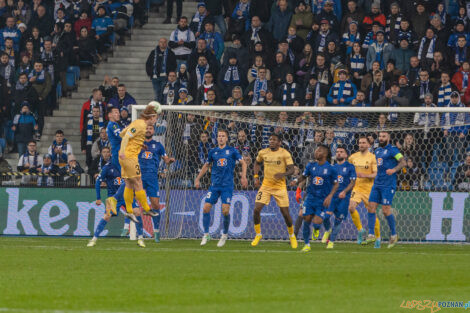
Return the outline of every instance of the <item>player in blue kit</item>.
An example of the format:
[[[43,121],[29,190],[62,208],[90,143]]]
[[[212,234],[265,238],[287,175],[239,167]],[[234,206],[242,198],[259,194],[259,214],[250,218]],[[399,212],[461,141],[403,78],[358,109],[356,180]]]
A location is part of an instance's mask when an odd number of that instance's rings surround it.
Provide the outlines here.
[[[158,178],[158,172],[160,161],[162,158],[167,165],[175,161],[175,159],[168,157],[162,144],[154,140],[153,137],[155,130],[154,126],[147,126],[145,137],[144,147],[138,157],[142,175],[143,187],[150,200],[151,209],[159,213],[160,209],[160,205],[159,201],[160,197]],[[159,227],[161,215],[159,214],[151,217],[154,225],[154,234],[155,242],[160,242],[160,234]]]
[[[217,245],[219,247],[223,247],[228,237],[228,232],[230,221],[230,208],[231,200],[234,188],[234,171],[237,161],[241,164],[242,168],[241,179],[241,184],[244,189],[248,185],[246,176],[247,166],[238,150],[227,145],[229,135],[227,130],[219,129],[217,136],[218,146],[210,150],[208,155],[208,159],[195,180],[195,187],[200,188],[200,180],[211,167],[211,186],[207,195],[203,211],[203,222],[204,234],[201,242],[201,246],[205,246],[210,239],[209,231],[210,219],[210,213],[212,206],[216,204],[219,198],[222,202],[223,224],[223,233]]]
[[[96,191],[96,205],[102,205],[101,196],[101,183],[105,182],[107,187],[108,197],[114,195],[124,180],[120,178],[122,172],[109,160],[103,167],[99,175],[96,179],[95,187]],[[104,216],[97,225],[93,238],[88,242],[87,246],[91,247],[95,246],[99,236],[103,231],[112,216],[118,216],[121,207],[125,207],[124,199],[120,200],[116,206],[111,208],[106,208]],[[145,246],[143,243],[143,228],[142,224],[137,224],[136,227],[138,238],[138,246]],[[102,149],[102,154],[104,159],[110,158],[110,150],[107,146]]]
[[[310,245],[310,225],[313,219],[314,236],[314,240],[318,239],[321,225],[326,217],[327,208],[329,208],[333,197],[339,187],[337,179],[338,174],[336,170],[327,160],[329,150],[328,146],[320,145],[315,151],[314,155],[316,162],[312,162],[308,163],[303,173],[299,179],[296,194],[296,199],[300,204],[302,188],[305,184],[307,178],[309,178],[309,184],[307,187],[307,195],[302,207],[304,220],[303,229],[303,236],[305,244],[302,251],[307,252],[311,250]]]
[[[397,184],[397,174],[406,164],[405,159],[397,147],[390,144],[390,133],[383,131],[379,133],[379,147],[375,150],[375,154],[377,162],[377,174],[369,197],[368,216],[368,220],[369,234],[364,244],[367,244],[375,241],[374,230],[376,218],[377,205],[382,204],[382,210],[390,228],[390,236],[388,248],[392,248],[396,245],[398,238],[396,231],[396,220],[391,207]],[[381,245],[376,246],[378,249]]]
[[[334,195],[331,203],[329,207],[326,211],[324,222],[325,232],[322,239],[322,243],[327,243],[328,241],[327,249],[333,249],[336,237],[340,230],[341,224],[348,216],[348,210],[352,189],[354,188],[356,180],[356,171],[354,165],[346,161],[348,157],[348,152],[344,146],[338,146],[336,150],[336,160],[337,162],[334,167],[337,173],[338,189]],[[331,228],[330,219],[333,214],[335,215],[334,225],[332,231]]]

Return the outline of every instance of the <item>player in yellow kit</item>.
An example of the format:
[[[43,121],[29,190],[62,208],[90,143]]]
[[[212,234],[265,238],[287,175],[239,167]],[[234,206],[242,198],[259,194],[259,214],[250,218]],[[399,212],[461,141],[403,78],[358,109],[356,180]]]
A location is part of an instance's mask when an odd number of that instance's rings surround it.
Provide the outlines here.
[[[262,162],[264,165],[264,177],[262,185],[257,194],[255,202],[254,215],[254,227],[256,235],[251,244],[253,246],[257,246],[262,237],[260,224],[261,212],[264,206],[269,204],[273,196],[283,216],[288,229],[291,248],[296,249],[298,244],[295,236],[291,217],[289,213],[289,202],[286,183],[286,177],[294,173],[294,165],[291,154],[286,150],[280,147],[282,139],[280,134],[273,133],[269,138],[269,148],[264,149],[259,151],[254,167],[254,183],[256,188],[260,187],[259,173]]]
[[[121,166],[121,177],[124,178],[126,186],[124,190],[124,198],[127,213],[126,216],[136,223],[141,223],[141,218],[136,217],[132,208],[132,203],[134,199],[134,192],[136,199],[144,210],[150,215],[158,215],[158,213],[151,211],[148,203],[146,194],[143,188],[140,166],[138,160],[138,156],[144,145],[145,137],[147,126],[151,126],[155,124],[158,116],[159,106],[149,104],[140,115],[140,118],[134,121],[120,133],[122,140],[119,152],[119,162]]]
[[[369,204],[369,197],[377,172],[377,167],[376,158],[373,153],[369,152],[370,144],[366,136],[360,137],[358,141],[359,151],[353,154],[349,158],[349,162],[354,165],[357,175],[356,183],[353,189],[349,205],[349,211],[354,224],[358,230],[357,241],[359,245],[363,242],[366,231],[363,229],[358,211],[356,209],[358,205],[362,202],[365,206],[367,208]],[[375,230],[376,244],[380,245],[380,224],[378,218],[376,219]]]

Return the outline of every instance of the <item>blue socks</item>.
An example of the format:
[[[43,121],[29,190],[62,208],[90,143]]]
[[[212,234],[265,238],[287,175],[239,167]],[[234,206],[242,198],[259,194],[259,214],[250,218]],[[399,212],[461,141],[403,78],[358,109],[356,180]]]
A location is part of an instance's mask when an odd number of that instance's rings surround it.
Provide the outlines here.
[[[321,224],[317,224],[313,223],[313,227],[315,230],[319,230],[321,228]]]
[[[304,220],[303,227],[303,236],[304,242],[305,244],[309,244],[310,238],[310,222],[308,222]]]
[[[137,224],[136,225],[136,230],[138,237],[143,236],[143,221],[141,216],[138,216],[136,217],[139,223]]]
[[[335,241],[336,237],[338,234],[340,230],[342,221],[344,220],[335,218],[334,223],[333,229],[332,232],[330,236],[330,241],[333,242]]]
[[[325,214],[325,219],[324,217],[323,224],[324,226],[326,231],[330,231],[331,227],[330,218],[331,220],[331,214]]]
[[[223,234],[228,234],[229,227],[230,223],[230,214],[226,215],[224,215],[223,218]]]
[[[374,235],[375,233],[374,231],[376,219],[376,213],[369,213],[368,211],[367,218],[368,216],[368,221],[369,235]]]
[[[161,218],[161,214],[157,214],[159,215],[152,217],[153,224],[154,226],[154,230],[159,230],[159,227]]]
[[[396,222],[394,214],[390,214],[389,216],[386,216],[387,221],[390,228],[391,234],[392,236],[396,235]]]
[[[120,186],[118,190],[116,192],[113,197],[119,202],[124,201],[124,197],[123,197],[125,186],[126,186],[124,181]]]
[[[203,213],[203,226],[204,232],[205,234],[209,233],[210,219],[211,219],[210,215],[210,211],[209,213]]]
[[[103,219],[102,218],[97,226],[96,231],[95,229],[94,237],[99,237],[102,232],[107,224],[107,221]]]

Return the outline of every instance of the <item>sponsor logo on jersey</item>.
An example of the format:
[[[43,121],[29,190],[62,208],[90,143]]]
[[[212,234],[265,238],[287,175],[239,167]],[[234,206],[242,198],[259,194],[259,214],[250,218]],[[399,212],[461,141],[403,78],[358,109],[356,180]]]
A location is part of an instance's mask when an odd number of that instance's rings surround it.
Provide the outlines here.
[[[323,185],[323,183],[324,181],[322,177],[316,176],[315,178],[314,176],[313,183],[313,184],[318,186]]]
[[[338,183],[343,183],[344,179],[342,175],[338,175],[337,179],[338,181]]]
[[[144,151],[142,154],[142,157],[145,159],[151,159],[153,155],[152,152],[148,151]]]
[[[116,177],[114,180],[114,185],[119,185],[119,186],[121,185],[123,181],[121,177]]]
[[[382,158],[378,158],[377,161],[377,165],[379,166],[383,165],[383,159]]]
[[[218,158],[217,165],[217,166],[222,167],[227,166],[227,159],[223,158],[219,159]]]

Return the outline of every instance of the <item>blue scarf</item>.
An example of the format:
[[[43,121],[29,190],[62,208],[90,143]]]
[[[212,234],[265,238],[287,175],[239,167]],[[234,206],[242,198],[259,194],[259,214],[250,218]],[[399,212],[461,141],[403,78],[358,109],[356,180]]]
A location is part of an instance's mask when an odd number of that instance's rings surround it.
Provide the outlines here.
[[[339,99],[345,96],[347,97],[351,97],[352,95],[352,84],[348,81],[343,81],[345,82],[339,81],[338,82],[334,84],[332,88],[333,88],[332,94],[333,98],[338,99]],[[341,96],[339,93],[340,87],[343,82],[344,85],[343,90]]]
[[[87,145],[92,145],[93,143],[92,139],[93,133],[93,129],[94,121],[93,117],[90,117],[87,123]],[[99,130],[101,130],[104,126],[103,119],[100,115],[99,120]]]
[[[41,72],[37,72],[33,69],[29,75],[28,76],[29,79],[33,77],[36,77],[36,79],[35,83],[37,83],[41,84],[45,82],[45,72],[44,68]]]
[[[188,42],[190,42],[191,36],[190,37],[190,32],[191,32],[189,28],[188,27],[185,31],[181,31],[182,35],[184,33],[186,33],[186,37],[185,41]],[[174,40],[172,41],[178,42],[179,40],[179,39],[178,35],[180,31],[178,27],[174,32]]]
[[[259,101],[260,102],[264,100],[264,98],[260,97],[260,91],[262,90],[266,92],[267,90],[267,80],[261,81],[260,80],[258,77],[254,82],[254,92],[253,96],[252,105],[257,105]]]
[[[24,167],[26,163],[29,163],[29,159],[30,155],[29,152],[27,152],[23,155],[23,159],[22,166]],[[31,165],[34,165],[29,167],[37,167],[38,163],[38,155],[40,155],[36,152],[34,155],[33,164]]]
[[[201,15],[198,10],[193,18],[193,22],[197,22],[198,23],[197,32],[201,33],[201,27],[205,17],[207,16],[206,14],[202,15]]]
[[[448,105],[450,101],[450,97],[452,92],[451,84],[449,83],[445,86],[440,85],[438,92],[438,100],[437,105],[440,107],[446,106]]]
[[[251,76],[256,79],[257,77],[257,73],[258,71],[256,67],[252,67],[251,70]]]
[[[168,48],[166,48],[163,55],[162,66],[161,73],[165,73],[166,74],[167,59],[168,53]],[[155,52],[154,59],[153,74],[157,76],[159,76],[159,73],[157,73],[157,62],[159,47],[156,47]]]
[[[205,32],[199,37],[206,41],[207,47],[213,54],[216,54],[215,48],[216,50],[215,41],[215,32]]]
[[[283,84],[283,92],[282,101],[282,105],[285,106],[287,105],[287,97],[288,83],[284,83],[286,84]],[[291,86],[290,96],[289,100],[295,100],[295,93],[296,83],[292,83]]]
[[[59,145],[56,141],[56,140],[53,141],[51,149],[52,156],[52,160],[54,164],[60,164],[67,163],[67,159],[68,159],[67,155],[67,151],[68,145],[67,139],[64,139],[62,143]],[[56,147],[60,147],[62,150],[62,154],[60,155],[55,153],[54,151]]]
[[[400,14],[398,14],[395,20],[395,24],[393,28],[395,31],[399,31],[400,30],[400,26],[402,19],[402,15]],[[387,19],[386,23],[386,27],[385,32],[387,36],[388,36],[391,30],[391,20],[393,16],[390,14]]]
[[[435,49],[436,37],[435,35],[430,41],[425,57],[427,59],[433,59],[434,55],[433,54]],[[419,48],[418,56],[420,60],[421,60],[424,47],[425,44],[428,39],[427,37],[423,37],[421,40],[421,42]]]
[[[353,43],[358,42],[360,43],[360,33],[358,32],[354,35],[349,32],[343,34],[343,42],[345,45],[347,41],[349,41]],[[347,55],[351,54],[352,50],[352,47],[347,45],[346,54]]]
[[[233,66],[229,66],[224,76],[224,83],[228,84],[231,83],[237,84],[240,83],[240,79],[237,65]]]
[[[463,79],[462,84],[462,88],[467,88],[468,86],[468,84],[469,72],[465,72],[463,71],[461,72],[462,74]]]
[[[207,72],[209,68],[209,64],[208,64],[204,67],[200,67],[198,64],[196,67],[197,85],[198,88],[203,84],[204,80],[204,76],[206,72]]]
[[[360,73],[364,69],[365,63],[365,59],[362,55],[358,54],[356,54],[350,58],[350,64],[351,70],[353,73],[356,72]]]
[[[384,42],[380,44],[377,41],[375,48],[376,54],[375,61],[380,63],[380,68],[383,69],[385,68],[385,65],[383,55],[383,51],[385,46],[385,42]]]
[[[460,47],[456,47],[455,60],[460,63],[462,63],[467,60],[467,47],[465,47],[461,49]]]

